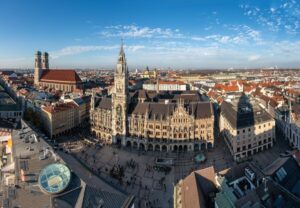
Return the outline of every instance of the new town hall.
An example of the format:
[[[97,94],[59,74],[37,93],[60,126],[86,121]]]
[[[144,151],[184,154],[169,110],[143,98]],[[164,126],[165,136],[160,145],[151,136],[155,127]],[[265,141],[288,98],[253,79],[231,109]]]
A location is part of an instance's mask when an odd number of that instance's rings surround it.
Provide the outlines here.
[[[132,92],[128,91],[128,71],[123,46],[121,46],[117,66],[114,77],[114,87],[112,96],[100,97],[93,93],[91,104],[91,132],[98,138],[109,144],[113,143],[148,151],[154,150],[157,151],[189,151],[212,148],[214,144],[214,115],[211,103],[203,100],[201,95],[197,92],[192,91],[188,91],[181,93],[174,93],[139,90]]]

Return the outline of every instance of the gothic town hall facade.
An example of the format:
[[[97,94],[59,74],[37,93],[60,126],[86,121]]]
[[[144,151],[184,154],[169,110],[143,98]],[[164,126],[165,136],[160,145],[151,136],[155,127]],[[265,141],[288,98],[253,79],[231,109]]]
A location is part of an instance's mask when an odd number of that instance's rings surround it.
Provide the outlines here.
[[[188,91],[179,93],[173,92],[163,92],[139,90],[132,92],[128,90],[128,71],[123,46],[121,46],[116,70],[114,76],[114,88],[111,96],[98,96],[93,92],[91,103],[91,131],[93,135],[108,144],[117,144],[142,150],[149,151],[191,151],[212,148],[214,145],[214,117],[213,108],[211,103],[202,99],[202,95],[195,91]]]

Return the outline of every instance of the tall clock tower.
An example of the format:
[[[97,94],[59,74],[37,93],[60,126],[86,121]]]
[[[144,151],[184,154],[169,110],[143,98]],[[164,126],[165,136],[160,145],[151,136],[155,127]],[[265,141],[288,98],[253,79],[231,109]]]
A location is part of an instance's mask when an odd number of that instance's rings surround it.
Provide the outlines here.
[[[125,138],[127,134],[127,119],[128,89],[128,70],[126,62],[125,55],[123,47],[123,43],[122,43],[118,59],[117,67],[114,76],[114,87],[112,95],[112,117],[113,143],[116,143],[124,145],[125,145]]]

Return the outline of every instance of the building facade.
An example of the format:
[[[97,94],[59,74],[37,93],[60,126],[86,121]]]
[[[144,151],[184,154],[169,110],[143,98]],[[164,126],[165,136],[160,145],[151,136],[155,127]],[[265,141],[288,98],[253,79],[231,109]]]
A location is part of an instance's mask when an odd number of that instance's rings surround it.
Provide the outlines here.
[[[50,138],[54,138],[65,133],[69,132],[76,127],[82,126],[86,126],[88,124],[89,116],[90,97],[87,96],[82,98],[77,98],[73,100],[66,101],[62,103],[56,103],[49,106],[42,107],[40,112],[43,123],[44,128]]]
[[[276,110],[276,124],[278,129],[283,135],[286,140],[288,140],[290,146],[299,150],[300,150],[300,102],[294,102],[293,104],[291,103],[288,105],[284,105],[277,109]]]
[[[143,89],[146,90],[150,90],[167,91],[186,91],[187,89],[187,84],[183,83],[185,82],[177,81],[167,81],[159,80],[155,83],[144,83],[143,85]]]
[[[34,80],[34,84],[36,87],[49,88],[56,90],[60,90],[64,92],[73,92],[73,91],[78,89],[82,89],[82,82],[75,70],[70,70],[49,69],[49,54],[46,52],[42,54],[39,50],[35,55],[35,59]]]
[[[275,135],[275,120],[252,98],[247,97],[245,94],[240,97],[234,99],[230,101],[224,101],[221,106],[220,123],[220,131],[223,136],[226,143],[235,161],[245,158],[262,151],[271,148],[276,138]]]
[[[12,123],[16,125],[20,122],[23,115],[22,102],[21,100],[16,94],[5,82],[1,77],[0,80],[0,121],[5,121],[5,120]]]
[[[170,151],[189,151],[212,148],[214,144],[214,116],[211,103],[201,100],[201,95],[197,92],[183,92],[179,94],[175,94],[167,92],[162,92],[139,90],[131,92],[128,91],[128,71],[123,46],[121,48],[114,77],[114,88],[111,97],[98,97],[94,92],[91,101],[91,110],[90,114],[91,132],[105,143],[114,143],[143,150]]]

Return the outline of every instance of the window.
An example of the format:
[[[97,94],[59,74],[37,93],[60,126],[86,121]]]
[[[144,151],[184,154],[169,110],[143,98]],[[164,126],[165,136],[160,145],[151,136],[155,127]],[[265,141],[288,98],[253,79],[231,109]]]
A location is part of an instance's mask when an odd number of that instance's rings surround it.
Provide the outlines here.
[[[248,130],[250,133],[251,129],[251,128],[249,128]]]
[[[245,133],[245,129],[243,129],[243,133]]]
[[[237,134],[239,134],[240,133],[238,129]]]
[[[276,173],[276,175],[279,181],[281,181],[285,178],[287,174],[284,168],[282,166]]]

